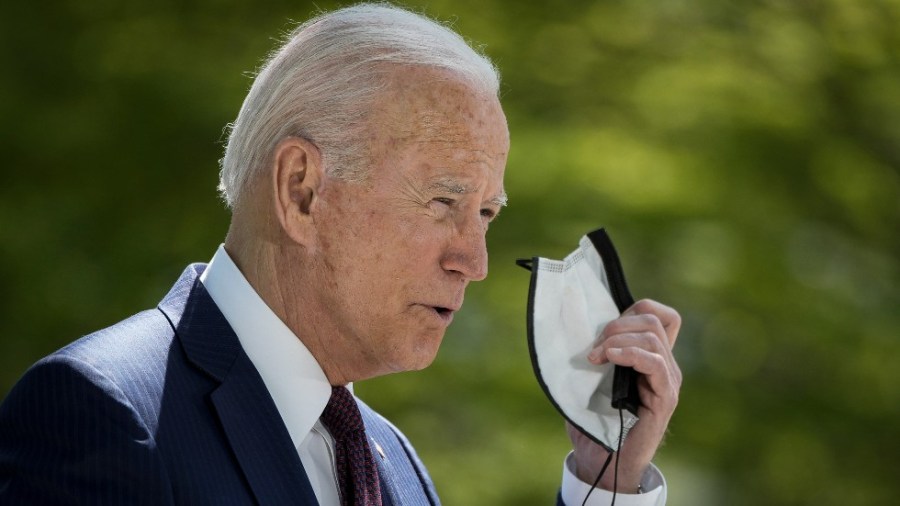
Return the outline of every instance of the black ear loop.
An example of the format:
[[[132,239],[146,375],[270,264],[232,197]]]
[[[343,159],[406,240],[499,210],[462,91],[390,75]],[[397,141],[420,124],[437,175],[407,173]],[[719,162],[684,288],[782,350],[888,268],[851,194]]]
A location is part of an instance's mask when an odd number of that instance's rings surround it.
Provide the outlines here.
[[[624,418],[622,408],[618,409],[620,421],[620,431],[618,439],[617,446],[615,453],[610,452],[606,460],[589,490],[584,499],[582,506],[586,506],[587,501],[590,495],[597,486],[599,482],[609,465],[614,454],[617,456],[616,462],[614,466],[614,473],[613,494],[610,506],[614,506],[616,500],[619,459],[624,432]]]

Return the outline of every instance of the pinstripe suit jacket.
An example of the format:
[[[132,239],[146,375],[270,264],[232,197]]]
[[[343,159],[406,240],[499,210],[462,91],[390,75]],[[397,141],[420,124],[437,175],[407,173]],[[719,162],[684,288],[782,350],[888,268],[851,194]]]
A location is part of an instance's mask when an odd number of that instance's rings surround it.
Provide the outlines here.
[[[35,364],[16,385],[0,407],[0,505],[105,504],[313,505],[318,504],[298,455],[270,395],[234,333],[198,279],[205,265],[196,264],[189,266],[156,309],[145,311],[113,326],[80,339]],[[385,503],[396,505],[440,504],[430,478],[406,438],[382,417],[360,402],[368,434],[385,453],[377,458]]]

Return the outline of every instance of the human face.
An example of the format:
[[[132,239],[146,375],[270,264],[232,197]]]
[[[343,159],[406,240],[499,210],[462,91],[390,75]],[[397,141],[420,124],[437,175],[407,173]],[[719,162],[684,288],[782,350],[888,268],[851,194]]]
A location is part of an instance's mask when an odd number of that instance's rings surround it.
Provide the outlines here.
[[[486,231],[504,203],[503,176],[509,145],[507,123],[497,98],[474,90],[445,73],[421,69],[398,70],[372,117],[371,159],[375,161],[365,183],[351,183],[329,178],[323,188],[316,212],[318,241],[314,249],[316,286],[311,287],[317,300],[318,328],[327,328],[336,348],[341,348],[342,367],[349,381],[405,370],[420,369],[432,363],[448,325],[461,307],[468,282],[484,279],[487,274]]]

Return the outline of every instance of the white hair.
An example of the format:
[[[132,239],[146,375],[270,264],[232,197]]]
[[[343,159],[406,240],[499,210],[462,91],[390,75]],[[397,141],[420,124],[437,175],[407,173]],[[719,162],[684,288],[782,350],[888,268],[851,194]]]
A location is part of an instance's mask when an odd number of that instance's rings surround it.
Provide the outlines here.
[[[289,136],[301,137],[315,143],[322,155],[328,175],[347,180],[363,180],[366,174],[368,157],[366,127],[373,100],[386,81],[386,64],[424,66],[447,70],[478,90],[497,96],[499,87],[499,74],[490,60],[469,46],[462,37],[449,28],[425,17],[388,4],[361,4],[320,15],[298,26],[278,49],[270,55],[258,73],[234,123],[230,125],[230,133],[221,166],[219,189],[229,207],[234,208],[250,180],[270,163],[271,154],[278,143]]]

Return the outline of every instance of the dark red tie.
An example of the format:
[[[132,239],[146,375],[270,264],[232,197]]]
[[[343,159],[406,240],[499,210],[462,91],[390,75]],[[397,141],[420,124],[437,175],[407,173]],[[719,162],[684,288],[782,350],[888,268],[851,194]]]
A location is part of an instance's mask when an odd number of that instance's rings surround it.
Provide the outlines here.
[[[328,429],[335,441],[336,466],[343,506],[382,506],[377,469],[369,447],[362,418],[354,397],[346,387],[333,387],[331,397],[321,417],[322,422]]]

